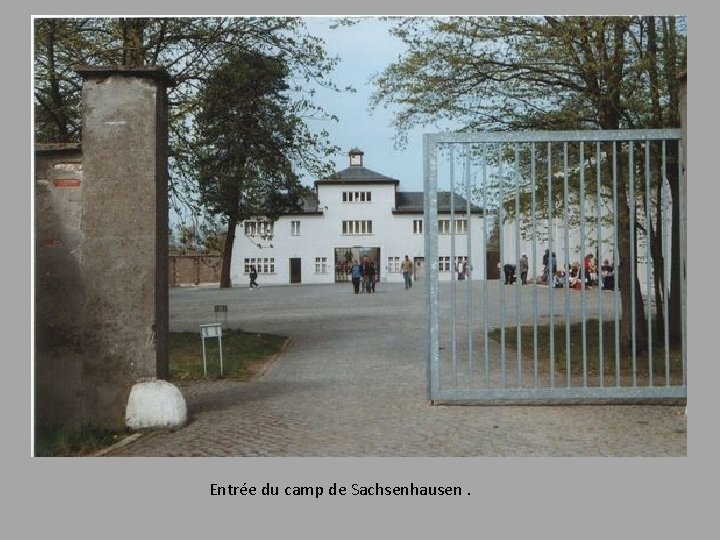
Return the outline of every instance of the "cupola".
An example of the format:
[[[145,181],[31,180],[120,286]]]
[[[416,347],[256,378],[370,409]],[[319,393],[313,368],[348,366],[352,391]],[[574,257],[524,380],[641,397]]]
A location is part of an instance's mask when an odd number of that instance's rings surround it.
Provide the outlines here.
[[[363,158],[364,152],[357,148],[354,148],[349,151],[349,158],[351,166],[363,166]]]

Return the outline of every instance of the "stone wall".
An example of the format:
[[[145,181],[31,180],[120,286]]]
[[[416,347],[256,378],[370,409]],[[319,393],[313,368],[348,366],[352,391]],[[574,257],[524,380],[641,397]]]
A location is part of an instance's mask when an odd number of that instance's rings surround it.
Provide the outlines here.
[[[171,253],[169,256],[169,286],[195,285],[212,283],[219,285],[222,262],[222,255],[176,254]]]
[[[82,159],[79,145],[36,145],[35,152],[35,334],[34,374],[35,420],[38,427],[64,426],[68,432],[78,432],[82,422],[82,326],[84,295],[80,271],[81,221],[82,214],[81,189],[83,180]]]

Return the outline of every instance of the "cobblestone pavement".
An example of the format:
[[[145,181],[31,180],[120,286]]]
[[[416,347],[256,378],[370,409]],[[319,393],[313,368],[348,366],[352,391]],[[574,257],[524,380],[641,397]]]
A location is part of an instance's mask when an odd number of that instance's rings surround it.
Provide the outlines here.
[[[653,405],[505,406],[430,405],[426,395],[426,370],[425,291],[420,282],[408,291],[400,284],[380,283],[375,294],[352,295],[350,285],[318,285],[263,287],[253,291],[240,286],[226,291],[214,288],[177,288],[170,291],[171,331],[197,331],[199,324],[215,321],[214,304],[228,305],[227,326],[291,336],[290,346],[253,382],[203,381],[179,385],[188,403],[189,423],[179,430],[146,433],[130,444],[109,452],[108,456],[585,456],[687,456],[687,422],[683,406]],[[522,289],[526,295],[535,285]],[[537,286],[546,296],[547,288]]]

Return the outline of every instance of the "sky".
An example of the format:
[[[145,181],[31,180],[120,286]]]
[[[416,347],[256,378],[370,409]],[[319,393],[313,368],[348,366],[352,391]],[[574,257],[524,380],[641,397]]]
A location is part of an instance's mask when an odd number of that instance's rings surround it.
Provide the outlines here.
[[[349,166],[348,151],[355,146],[364,152],[364,164],[367,168],[400,181],[400,189],[404,191],[423,191],[422,152],[422,134],[438,131],[432,128],[419,128],[410,132],[404,149],[395,149],[396,130],[392,127],[393,111],[382,106],[372,109],[368,101],[375,88],[370,79],[395,61],[404,49],[402,42],[388,33],[393,23],[381,21],[379,17],[361,19],[357,24],[332,30],[328,27],[333,20],[325,17],[306,17],[308,33],[325,39],[325,47],[329,56],[338,55],[341,61],[330,76],[338,87],[353,86],[358,92],[337,94],[329,91],[319,91],[316,102],[328,112],[339,116],[339,122],[308,123],[311,127],[324,128],[330,132],[332,142],[342,149],[342,153],[334,159],[337,171]],[[303,183],[312,183],[306,177]]]

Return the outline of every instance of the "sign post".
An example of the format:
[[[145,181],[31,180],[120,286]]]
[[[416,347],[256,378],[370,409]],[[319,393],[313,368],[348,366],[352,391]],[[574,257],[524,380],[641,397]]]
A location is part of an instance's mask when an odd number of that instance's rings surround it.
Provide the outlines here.
[[[222,346],[222,323],[212,323],[200,325],[203,349],[203,360],[204,376],[207,377],[207,366],[205,342],[205,338],[217,337],[219,342],[220,364],[220,375],[223,376]]]

